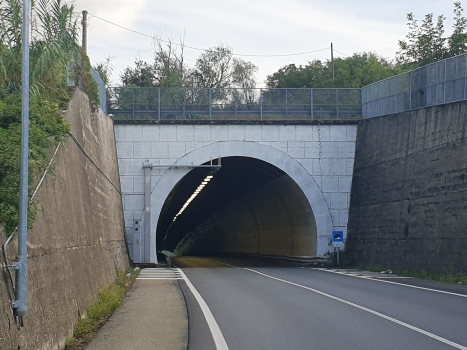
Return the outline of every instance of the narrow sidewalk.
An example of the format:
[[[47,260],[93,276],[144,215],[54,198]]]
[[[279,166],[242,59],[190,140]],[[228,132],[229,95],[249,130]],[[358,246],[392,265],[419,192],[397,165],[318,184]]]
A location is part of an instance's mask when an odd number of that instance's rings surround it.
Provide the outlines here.
[[[173,269],[143,269],[133,285],[131,290],[127,292],[124,302],[114,313],[100,330],[97,335],[85,349],[90,350],[127,350],[131,349],[146,350],[186,350],[188,342],[188,318],[184,298],[177,281],[177,276]]]

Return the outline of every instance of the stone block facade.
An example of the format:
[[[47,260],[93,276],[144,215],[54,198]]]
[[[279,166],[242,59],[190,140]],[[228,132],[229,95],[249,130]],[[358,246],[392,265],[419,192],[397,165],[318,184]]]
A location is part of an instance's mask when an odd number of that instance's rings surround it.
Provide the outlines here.
[[[257,143],[279,150],[299,162],[309,173],[322,191],[330,211],[335,229],[346,231],[354,158],[357,125],[191,125],[115,125],[116,141],[124,204],[127,239],[129,245],[133,245],[133,220],[142,219],[144,200],[144,175],[142,166],[145,161],[160,165],[172,165],[185,155],[195,150],[216,142],[240,141]],[[151,173],[152,188],[168,168],[154,168]],[[220,155],[213,154],[214,159]]]

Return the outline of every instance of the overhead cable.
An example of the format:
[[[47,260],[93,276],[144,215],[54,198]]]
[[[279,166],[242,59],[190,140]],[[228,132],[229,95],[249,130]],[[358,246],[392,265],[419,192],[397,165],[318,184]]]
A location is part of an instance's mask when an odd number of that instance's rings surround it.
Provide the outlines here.
[[[142,36],[144,36],[152,39],[156,39],[162,42],[169,43],[173,45],[182,46],[185,48],[191,49],[203,52],[210,51],[209,49],[204,49],[186,45],[174,43],[163,39],[158,38],[154,35],[150,35],[131,29],[110,21],[90,13],[89,14],[92,18],[96,18],[103,21],[126,30]],[[331,49],[329,47],[311,51],[297,53],[287,54],[275,54],[271,55],[259,54],[247,54],[233,53],[234,56],[255,57],[279,57],[296,56],[309,54],[327,50]]]
[[[334,49],[334,51],[339,53],[345,56],[349,57],[350,56],[346,54]]]

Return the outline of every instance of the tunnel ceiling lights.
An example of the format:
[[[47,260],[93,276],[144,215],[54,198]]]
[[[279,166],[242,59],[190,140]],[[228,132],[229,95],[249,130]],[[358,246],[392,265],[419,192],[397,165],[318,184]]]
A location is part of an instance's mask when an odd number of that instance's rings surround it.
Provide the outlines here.
[[[175,222],[177,218],[179,217],[188,206],[204,188],[209,182],[213,177],[213,175],[208,175],[201,183],[194,192],[187,200],[175,217],[174,216],[173,222]]]

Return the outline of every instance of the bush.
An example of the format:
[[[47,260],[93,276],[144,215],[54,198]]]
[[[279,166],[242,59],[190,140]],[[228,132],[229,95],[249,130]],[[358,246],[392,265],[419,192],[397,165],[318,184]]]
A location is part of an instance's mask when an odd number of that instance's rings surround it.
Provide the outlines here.
[[[16,93],[6,96],[0,103],[0,148],[3,152],[0,152],[0,223],[4,224],[7,235],[11,234],[18,225],[19,221],[19,203],[20,169],[21,121],[21,96]],[[57,146],[62,137],[70,130],[69,126],[63,118],[59,109],[59,102],[44,98],[36,98],[31,100],[30,105],[29,174],[29,197],[31,197],[35,186],[49,162],[52,149]],[[28,226],[31,228],[35,218],[35,206],[31,203]]]

